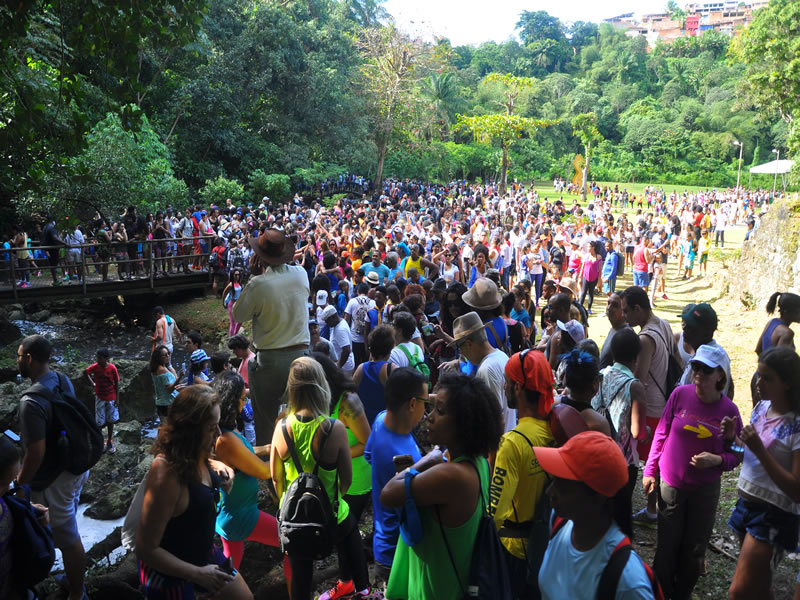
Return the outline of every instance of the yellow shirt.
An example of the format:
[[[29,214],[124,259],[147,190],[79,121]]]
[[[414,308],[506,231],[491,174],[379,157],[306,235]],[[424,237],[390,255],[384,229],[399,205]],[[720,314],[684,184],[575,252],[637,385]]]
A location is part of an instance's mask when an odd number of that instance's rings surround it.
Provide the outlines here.
[[[358,270],[362,265],[362,259],[357,259],[352,262],[351,267],[353,271],[354,272],[358,271]]]
[[[530,446],[549,446],[553,444],[554,439],[547,421],[530,417],[526,417],[519,420],[515,429],[503,434],[497,454],[489,492],[490,501],[488,511],[499,531],[505,520],[522,523],[532,520],[538,502],[547,484],[547,476],[540,466]],[[520,559],[524,559],[527,545],[527,538],[509,538],[501,537],[501,542],[511,554]],[[527,439],[514,431],[520,431]]]
[[[408,278],[408,271],[412,268],[416,268],[418,273],[422,276],[425,275],[421,265],[421,256],[415,262],[410,256],[405,260],[404,271],[404,277]]]

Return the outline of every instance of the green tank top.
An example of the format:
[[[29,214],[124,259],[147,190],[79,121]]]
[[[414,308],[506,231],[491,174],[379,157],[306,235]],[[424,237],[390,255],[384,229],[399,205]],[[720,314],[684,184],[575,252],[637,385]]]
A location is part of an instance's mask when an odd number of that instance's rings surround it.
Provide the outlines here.
[[[371,467],[363,455],[352,458],[352,482],[347,495],[361,495],[372,491],[372,478]],[[360,443],[350,428],[346,428],[350,448]],[[331,416],[335,419],[339,419],[339,412],[344,392],[340,397]]]
[[[432,506],[418,507],[424,534],[423,540],[412,548],[406,545],[401,537],[399,538],[386,591],[385,598],[404,598],[410,600],[459,600],[465,596],[465,590],[460,587],[459,581],[466,586],[481,513],[484,506],[488,504],[489,470],[487,460],[480,456],[475,462],[480,478],[484,503],[479,498],[473,515],[462,525],[454,528],[444,527],[448,543],[458,570],[458,579],[449,558],[443,537]],[[468,459],[463,457],[454,462],[461,462]]]
[[[302,422],[290,415],[289,422],[293,435],[296,451],[302,467],[305,472],[312,472],[317,463],[312,454],[312,441],[317,430],[326,417],[321,416],[308,422]],[[342,523],[347,517],[349,513],[349,506],[343,499],[339,489],[336,489],[336,469],[328,470],[320,467],[317,474],[333,504],[334,498],[338,498],[339,506],[337,517],[337,523]],[[285,484],[286,490],[298,475],[293,461],[290,456],[283,461],[285,472]],[[285,496],[285,492],[281,498],[280,505],[282,506]]]

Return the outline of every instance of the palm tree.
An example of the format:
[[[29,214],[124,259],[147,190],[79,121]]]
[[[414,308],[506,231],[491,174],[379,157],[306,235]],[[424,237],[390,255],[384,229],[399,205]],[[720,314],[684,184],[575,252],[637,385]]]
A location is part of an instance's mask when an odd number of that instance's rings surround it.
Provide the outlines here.
[[[455,114],[464,107],[465,101],[460,94],[455,76],[449,72],[443,73],[433,73],[427,78],[422,81],[421,93],[429,105],[432,119],[438,125],[442,137],[447,137],[450,125],[453,121]]]

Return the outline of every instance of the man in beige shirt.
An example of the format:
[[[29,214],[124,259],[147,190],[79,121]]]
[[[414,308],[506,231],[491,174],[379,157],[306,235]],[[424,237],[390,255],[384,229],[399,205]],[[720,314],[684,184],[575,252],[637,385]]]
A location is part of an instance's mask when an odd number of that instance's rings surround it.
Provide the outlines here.
[[[310,294],[308,276],[301,266],[289,265],[295,254],[294,243],[279,230],[269,228],[257,238],[252,237],[248,240],[254,251],[253,262],[254,271],[262,273],[250,278],[234,306],[233,317],[240,322],[251,320],[256,357],[248,363],[248,376],[253,406],[257,445],[270,444],[282,396],[285,390],[290,366],[295,359],[308,353],[309,339],[307,302]]]

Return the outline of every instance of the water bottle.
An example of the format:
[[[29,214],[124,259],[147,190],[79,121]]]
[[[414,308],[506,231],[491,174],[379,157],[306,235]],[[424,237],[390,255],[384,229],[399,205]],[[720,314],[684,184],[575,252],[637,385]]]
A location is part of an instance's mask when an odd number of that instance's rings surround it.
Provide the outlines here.
[[[63,462],[69,454],[69,440],[67,434],[65,430],[61,430],[57,441],[57,445],[59,450],[59,455]]]

